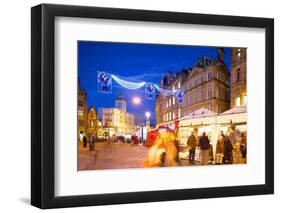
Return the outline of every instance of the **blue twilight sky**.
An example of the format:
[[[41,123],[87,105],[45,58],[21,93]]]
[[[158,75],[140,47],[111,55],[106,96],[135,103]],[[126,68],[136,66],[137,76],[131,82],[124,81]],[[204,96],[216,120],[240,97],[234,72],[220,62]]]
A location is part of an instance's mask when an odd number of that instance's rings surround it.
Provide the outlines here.
[[[97,82],[97,71],[103,71],[123,77],[126,77],[126,80],[152,82],[160,85],[161,76],[169,70],[176,72],[183,68],[193,67],[194,63],[201,57],[205,55],[217,60],[217,48],[213,47],[188,46],[178,45],[145,44],[129,43],[101,42],[85,41],[78,41],[78,75],[80,78],[80,86],[87,91],[88,99],[88,108],[93,105],[97,112],[99,108],[106,107],[114,107],[117,94],[122,92],[127,102],[127,111],[135,115],[135,120],[137,124],[143,123],[145,119],[144,113],[148,110],[151,114],[151,123],[155,125],[155,100],[144,99],[144,88],[137,90],[130,90],[123,88],[113,81],[112,90],[112,94],[99,93]],[[231,63],[231,48],[225,48],[225,64],[230,71]],[[132,99],[135,95],[141,98],[141,104],[137,106],[133,104]]]

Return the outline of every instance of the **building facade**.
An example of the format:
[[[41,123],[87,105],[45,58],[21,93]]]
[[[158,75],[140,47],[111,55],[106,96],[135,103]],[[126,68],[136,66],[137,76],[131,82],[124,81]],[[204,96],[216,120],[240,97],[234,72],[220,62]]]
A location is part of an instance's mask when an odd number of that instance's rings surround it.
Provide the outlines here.
[[[178,104],[176,97],[176,95],[166,97],[160,94],[157,94],[156,99],[155,105],[156,109],[156,123],[159,124],[181,118],[183,114],[182,111],[182,106]],[[161,87],[162,87],[169,90],[176,90],[181,89],[184,87],[184,83],[186,80],[188,76],[189,70],[187,69],[182,69],[181,71],[177,72],[175,76],[174,76],[169,72],[167,72],[166,76],[163,77],[161,81]]]
[[[217,113],[222,113],[230,108],[230,75],[224,62],[224,50],[220,47],[218,50],[218,57],[216,61],[206,56],[200,58],[191,69],[187,69],[178,73],[178,74],[172,77],[170,73],[168,77],[165,76],[161,82],[161,86],[167,89],[182,89],[185,95],[183,103],[179,105],[175,96],[166,97],[162,95],[158,94],[156,98],[156,123],[159,125],[175,121],[182,117],[187,115],[192,112],[202,108],[208,109]]]
[[[247,49],[245,48],[232,48],[232,56],[231,77],[231,108],[247,104],[247,74],[246,57],[246,53]]]
[[[94,108],[95,107],[90,107],[89,112],[88,110],[87,123],[87,133],[88,139],[92,136],[97,136],[98,122],[98,117],[97,113]]]
[[[132,135],[135,133],[134,116],[126,111],[126,102],[124,98],[121,94],[119,94],[115,102],[115,108],[102,108],[102,124],[105,138],[106,137],[119,136]]]
[[[77,131],[78,141],[83,139],[81,138],[84,136],[88,137],[87,136],[87,126],[88,120],[87,103],[87,94],[85,90],[81,88],[79,79],[78,81],[78,107],[77,111],[78,115],[78,129],[77,127],[78,133]]]
[[[215,62],[214,60],[206,56],[200,58],[195,65],[190,73],[184,86],[185,95],[183,107],[182,111],[186,115],[201,108],[205,108],[209,110],[217,113],[221,113],[229,109],[230,93],[230,75],[224,63],[219,60]]]

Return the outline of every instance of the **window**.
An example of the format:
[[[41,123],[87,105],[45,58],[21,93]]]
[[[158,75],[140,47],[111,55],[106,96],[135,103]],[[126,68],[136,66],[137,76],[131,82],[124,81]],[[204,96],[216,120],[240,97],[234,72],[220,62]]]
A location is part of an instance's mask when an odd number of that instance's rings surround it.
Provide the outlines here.
[[[201,89],[201,100],[204,100],[204,89]]]
[[[167,109],[169,107],[168,100],[166,105]]]
[[[212,78],[211,73],[212,72],[208,72],[208,79],[207,77],[208,81],[211,80],[211,76]]]
[[[169,106],[171,106],[171,98],[169,98]]]
[[[237,69],[236,78],[237,82],[241,81],[240,80],[240,75],[241,71],[240,73],[240,68]]]
[[[237,97],[236,100],[236,106],[240,106],[240,97]]]
[[[173,119],[172,118],[172,114],[173,113],[169,112],[169,120]]]
[[[245,95],[244,98],[244,104],[247,105],[247,95]]]
[[[208,85],[207,94],[207,99],[210,99],[211,97],[211,85]]]
[[[81,109],[78,110],[78,115],[81,116],[83,116],[83,110]]]
[[[172,116],[172,120],[176,119],[175,118],[175,112],[173,112]]]
[[[178,118],[182,117],[181,116],[181,110],[182,109],[178,108]]]
[[[164,114],[163,117],[164,123],[166,120],[166,114]]]
[[[179,90],[181,86],[181,82],[178,82],[178,88]]]
[[[172,103],[174,106],[175,102],[175,97],[173,97],[172,99]]]
[[[240,58],[241,56],[241,51],[240,47],[237,51],[237,57]]]
[[[172,90],[174,91],[175,90],[175,86],[173,86]]]

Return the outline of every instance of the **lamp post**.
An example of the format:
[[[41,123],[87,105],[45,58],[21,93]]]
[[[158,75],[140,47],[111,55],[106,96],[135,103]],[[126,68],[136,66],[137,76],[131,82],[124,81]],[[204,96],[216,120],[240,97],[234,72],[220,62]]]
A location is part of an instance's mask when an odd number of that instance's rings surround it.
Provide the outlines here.
[[[145,114],[146,120],[146,126],[150,126],[150,116],[151,116],[150,112],[146,112]]]

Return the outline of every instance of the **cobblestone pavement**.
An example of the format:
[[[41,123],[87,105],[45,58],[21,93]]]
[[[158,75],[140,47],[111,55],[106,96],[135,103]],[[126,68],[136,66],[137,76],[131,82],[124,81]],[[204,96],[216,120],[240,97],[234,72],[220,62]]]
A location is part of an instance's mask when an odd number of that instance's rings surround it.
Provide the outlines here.
[[[89,151],[89,147],[84,148],[81,143],[79,146],[79,153],[78,170],[84,170],[105,169],[110,169],[133,168],[143,168],[145,159],[147,158],[148,148],[142,145],[129,144],[119,143],[108,144],[106,141],[101,143],[96,143],[95,151]],[[188,160],[180,160],[180,166],[187,166],[198,165],[198,163],[190,164]]]
[[[109,169],[132,168],[139,168],[143,167],[144,161],[146,159],[148,148],[142,145],[129,144],[117,143],[109,144],[105,142],[103,143],[96,143],[95,150],[97,151],[89,151],[89,148],[83,148],[82,144],[79,144],[79,153],[78,170],[83,170],[104,169]]]

